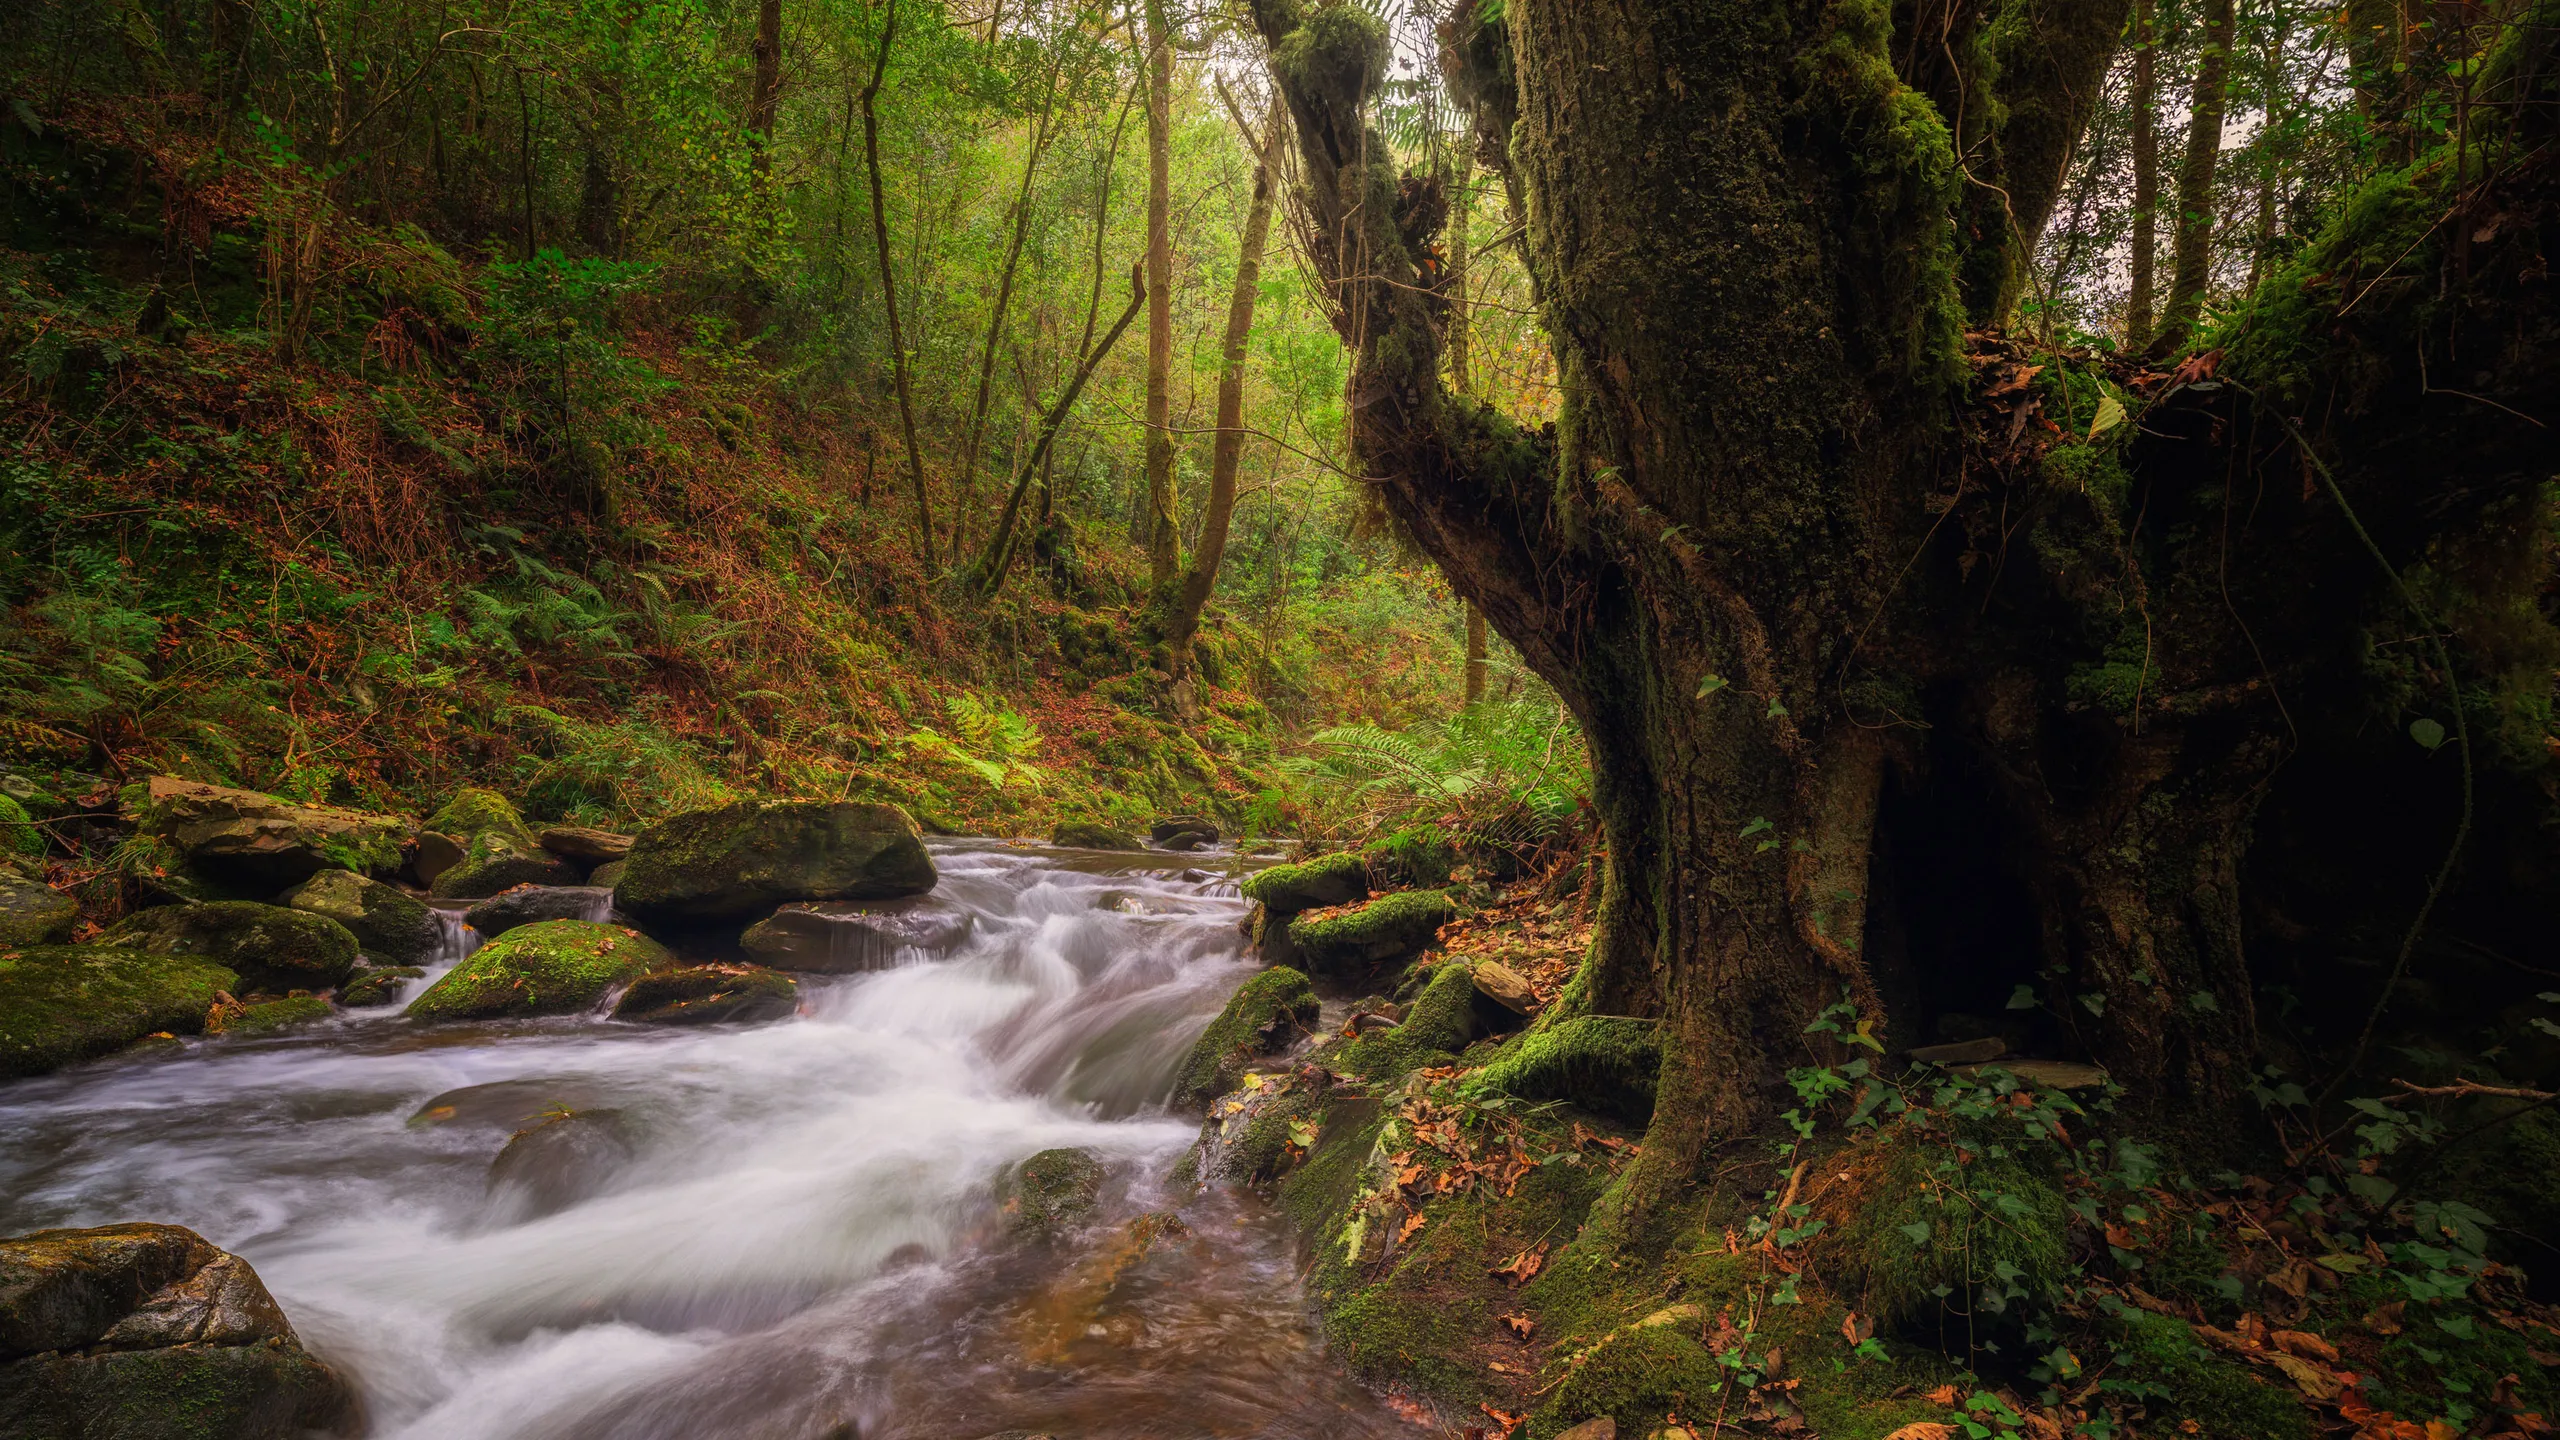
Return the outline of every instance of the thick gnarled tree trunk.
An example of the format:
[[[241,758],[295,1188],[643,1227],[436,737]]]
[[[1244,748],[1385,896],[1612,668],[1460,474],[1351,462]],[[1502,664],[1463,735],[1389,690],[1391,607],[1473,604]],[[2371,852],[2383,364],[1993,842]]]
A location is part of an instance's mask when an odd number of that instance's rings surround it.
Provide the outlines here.
[[[1353,443],[1395,517],[1575,711],[1590,743],[1609,859],[1602,927],[1569,1006],[1666,1018],[1662,1096],[1643,1152],[1604,1214],[1633,1218],[1687,1180],[1705,1146],[1747,1132],[1770,1113],[1786,1068],[1812,1058],[1804,1025],[1842,999],[1878,1015],[1884,1004],[1865,957],[1869,872],[1880,801],[1914,727],[1955,721],[1895,697],[1979,687],[2002,662],[1969,636],[1971,605],[1923,606],[1902,579],[1929,551],[1954,442],[1945,418],[1966,382],[1966,316],[2005,308],[2122,22],[2123,5],[2018,4],[2032,46],[2004,72],[2028,91],[1972,96],[1933,51],[1872,26],[1866,7],[1633,0],[1508,0],[1497,34],[1463,14],[1444,32],[1454,87],[1488,133],[1510,134],[1506,180],[1527,204],[1530,264],[1567,399],[1560,424],[1531,433],[1450,392],[1440,377],[1445,304],[1419,268],[1439,219],[1430,181],[1401,176],[1361,113],[1387,58],[1383,30],[1353,5],[1254,0],[1297,126],[1311,232],[1353,366]],[[2246,759],[2199,769],[2168,730],[2151,741],[2166,763],[2110,757],[2112,784],[2058,793],[2035,774],[2042,697],[2031,697],[2012,728],[2027,753],[2007,820],[2021,854],[2035,830],[2062,849],[2028,877],[2037,947],[2016,964],[2054,1002],[2093,991],[2119,1020],[2080,1037],[2087,1049],[2137,1082],[2224,1098],[2248,1034],[2247,1005],[2145,1000],[2185,976],[2221,997],[2242,972],[2232,911],[2175,900],[2229,879]],[[1971,174],[1954,141],[1999,113],[2036,118],[2004,153],[1991,133],[1964,155],[2005,154],[2016,173]],[[2161,786],[2191,788],[2201,820],[2157,827],[2145,806]],[[1944,15],[1954,56],[1979,54],[1981,14]],[[1954,106],[1993,102],[1952,122],[1930,92]]]

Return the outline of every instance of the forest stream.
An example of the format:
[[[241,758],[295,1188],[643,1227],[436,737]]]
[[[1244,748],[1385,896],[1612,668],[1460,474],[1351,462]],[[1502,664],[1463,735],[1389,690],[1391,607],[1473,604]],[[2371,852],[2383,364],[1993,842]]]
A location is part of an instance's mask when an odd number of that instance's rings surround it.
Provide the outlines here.
[[[1301,1295],[1286,1226],[1253,1197],[1167,1185],[1196,1128],[1161,1103],[1187,1046],[1254,966],[1241,951],[1235,890],[1177,858],[936,841],[940,897],[968,915],[968,936],[943,956],[910,950],[870,973],[809,977],[799,1016],[780,1025],[669,1030],[569,1018],[424,1028],[389,1009],[271,1038],[187,1043],[185,1052],[109,1061],[11,1087],[0,1107],[0,1234],[148,1219],[186,1225],[252,1261],[311,1349],[353,1380],[375,1437],[865,1437],[1060,1435],[1361,1436],[1408,1429],[1328,1363]],[[1096,1218],[1055,1248],[1013,1241],[994,1195],[1006,1169],[1049,1147],[1083,1147],[1108,1173]],[[612,1118],[606,1137],[492,1173],[510,1135],[560,1111]],[[410,986],[413,995],[459,959],[468,934],[455,924],[444,964]]]

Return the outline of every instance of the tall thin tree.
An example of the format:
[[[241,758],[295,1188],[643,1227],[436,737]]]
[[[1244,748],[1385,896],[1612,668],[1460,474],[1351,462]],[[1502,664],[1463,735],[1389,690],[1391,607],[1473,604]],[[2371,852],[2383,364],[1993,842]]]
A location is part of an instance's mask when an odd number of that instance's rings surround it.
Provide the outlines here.
[[[2216,218],[2214,183],[2227,103],[2229,58],[2235,27],[2235,0],[2206,0],[2204,41],[2190,98],[2188,128],[2178,180],[2177,211],[2172,239],[2173,271],[2159,330],[2147,347],[2152,354],[2165,355],[2183,345],[2199,316],[2211,276],[2211,240]]]
[[[2132,35],[2131,136],[2133,183],[2128,299],[2125,324],[2127,349],[2139,349],[2149,342],[2153,330],[2156,271],[2158,173],[2157,103],[2158,87],[2155,0],[2136,0]]]
[[[907,352],[901,327],[880,160],[876,103],[893,47],[897,24],[898,0],[888,0],[875,69],[860,97],[874,230],[882,282],[884,315],[888,331],[904,446],[918,514],[918,536],[921,560],[928,577],[936,570],[934,527],[915,422]]]
[[[1173,39],[1161,0],[1146,0],[1144,39],[1148,72],[1148,168],[1146,284],[1149,293],[1145,461],[1147,542],[1152,588],[1161,596],[1175,584],[1179,565],[1179,534],[1174,487],[1170,384],[1171,354],[1170,125],[1173,67]]]

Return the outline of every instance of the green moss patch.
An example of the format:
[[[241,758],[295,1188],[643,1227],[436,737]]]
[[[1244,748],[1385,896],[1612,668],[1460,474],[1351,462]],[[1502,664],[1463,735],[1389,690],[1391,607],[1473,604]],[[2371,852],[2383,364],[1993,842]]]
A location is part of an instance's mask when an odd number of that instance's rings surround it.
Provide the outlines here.
[[[563,919],[519,927],[478,950],[410,1004],[405,1013],[421,1020],[440,1021],[566,1013],[597,1005],[614,986],[675,965],[674,956],[665,947],[627,927]]]
[[[326,1020],[332,1017],[334,1010],[326,999],[316,996],[298,996],[260,1003],[231,1018],[221,1026],[220,1033],[237,1036],[256,1036]]]
[[[1455,962],[1438,965],[1398,1026],[1367,1034],[1338,1048],[1326,1058],[1336,1068],[1377,1082],[1394,1079],[1427,1065],[1451,1063],[1472,1041],[1476,1027],[1474,982],[1467,966]]]
[[[519,841],[528,848],[535,845],[535,838],[511,803],[494,791],[476,788],[465,788],[460,790],[424,824],[424,830],[460,837],[470,837],[488,833],[499,833]]]
[[[2162,1421],[2161,1432],[2200,1435],[2205,1440],[2308,1440],[2313,1433],[2310,1418],[2291,1391],[2261,1378],[2248,1367],[2209,1349],[2185,1321],[2127,1307],[2119,1311],[2114,1325],[2127,1371],[2165,1387],[2166,1393],[2152,1408]]]
[[[1465,1080],[1464,1092],[1477,1098],[1506,1095],[1531,1100],[1562,1100],[1641,1128],[1651,1117],[1661,1057],[1657,1022],[1624,1017],[1584,1016],[1532,1031],[1508,1043],[1493,1062]]]
[[[238,987],[240,978],[232,970],[197,956],[91,946],[51,946],[0,950],[0,1079],[38,1074],[112,1051],[153,1032],[198,1033],[218,995]]]
[[[31,816],[17,800],[6,795],[0,795],[0,850],[32,859],[41,859],[46,853],[46,842],[43,834],[32,822]]]
[[[326,870],[281,897],[286,907],[331,919],[349,930],[366,956],[384,965],[413,965],[436,956],[442,944],[442,928],[429,906],[395,887],[346,870]]]
[[[0,946],[56,944],[66,940],[78,918],[79,904],[70,896],[49,887],[38,880],[0,870]]]
[[[1286,1047],[1297,1034],[1315,1023],[1320,1006],[1307,976],[1293,968],[1277,967],[1254,974],[1240,987],[1191,1049],[1175,1088],[1174,1102],[1186,1106],[1203,1105],[1233,1090],[1252,1060]]]
[[[1091,1152],[1077,1148],[1054,1148],[1033,1154],[1007,1175],[1001,1187],[1002,1205],[1010,1228],[1018,1235],[1036,1238],[1052,1237],[1090,1217],[1097,1208],[1106,1170]]]
[[[1384,962],[1419,954],[1433,943],[1439,927],[1458,917],[1456,902],[1441,891],[1417,890],[1388,894],[1354,909],[1303,914],[1288,924],[1288,939],[1315,966],[1342,974]]]
[[[1945,1315],[1969,1315],[1986,1324],[2009,1310],[2011,1302],[2053,1294],[2065,1277],[2068,1217],[2055,1176],[1999,1146],[1960,1147],[1897,1126],[1822,1164],[1826,1172],[1851,1176],[1820,1196],[1816,1211],[1830,1228],[1815,1243],[1833,1284],[1883,1327],[1928,1324]]]
[[[1369,893],[1366,864],[1357,853],[1335,852],[1295,864],[1275,866],[1245,877],[1240,887],[1246,899],[1262,904],[1273,916],[1286,916],[1317,907],[1337,905],[1365,899]]]
[[[236,972],[241,985],[253,993],[283,993],[298,989],[317,990],[339,985],[352,973],[359,959],[359,946],[353,934],[333,919],[284,907],[238,901],[156,907],[140,911],[108,930],[98,941],[102,945],[170,955],[192,955],[210,959]]]

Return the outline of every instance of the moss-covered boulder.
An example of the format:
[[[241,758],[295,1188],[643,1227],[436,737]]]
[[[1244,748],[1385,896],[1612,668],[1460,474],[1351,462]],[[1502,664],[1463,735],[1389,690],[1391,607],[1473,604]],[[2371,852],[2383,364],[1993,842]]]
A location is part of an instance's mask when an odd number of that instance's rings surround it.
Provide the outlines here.
[[[408,1005],[406,1015],[427,1021],[449,1021],[576,1012],[594,1007],[616,986],[675,965],[674,957],[665,947],[627,927],[562,919],[520,927],[476,951]]]
[[[1221,838],[1221,832],[1215,822],[1199,815],[1186,813],[1163,816],[1151,826],[1149,838],[1152,843],[1164,849],[1183,852],[1194,851],[1215,843]]]
[[[1326,1059],[1336,1069],[1375,1081],[1394,1079],[1423,1066],[1449,1063],[1474,1040],[1479,1030],[1475,984],[1466,964],[1446,960],[1432,969],[1422,991],[1395,1027],[1365,1033],[1340,1047]]]
[[[1365,900],[1370,895],[1367,866],[1358,853],[1344,851],[1320,856],[1295,864],[1275,866],[1251,874],[1242,881],[1241,890],[1246,898],[1263,905],[1273,916],[1285,918],[1302,911]]]
[[[612,1013],[616,1019],[648,1024],[687,1025],[730,1022],[749,1023],[786,1019],[798,1012],[798,983],[792,977],[761,966],[714,964],[686,967],[647,975],[635,981],[617,1002]]]
[[[523,925],[567,918],[608,923],[614,919],[611,890],[602,887],[533,885],[521,885],[473,904],[464,914],[465,923],[486,939],[493,939]]]
[[[1057,846],[1118,851],[1137,850],[1143,848],[1137,837],[1127,830],[1095,820],[1066,820],[1057,824],[1051,833],[1050,842]]]
[[[46,885],[39,879],[8,870],[0,870],[0,946],[55,944],[66,940],[78,918],[79,906],[73,898]]]
[[[99,937],[99,945],[165,954],[202,956],[237,972],[242,985],[251,993],[278,993],[334,987],[349,977],[358,962],[359,947],[353,933],[333,919],[290,908],[244,901],[156,907],[132,914]]]
[[[303,1350],[291,1325],[250,1266],[178,1226],[130,1224],[83,1230],[51,1230],[0,1240],[0,1412],[11,1440],[282,1440],[316,1430],[344,1431],[356,1417],[348,1390],[333,1372]]]
[[[1000,1187],[1001,1201],[1008,1228],[1020,1238],[1052,1239],[1090,1217],[1097,1209],[1106,1170],[1092,1152],[1076,1148],[1055,1148],[1033,1154],[1006,1176]]]
[[[1457,905],[1442,891],[1418,890],[1387,894],[1357,908],[1311,911],[1288,922],[1287,939],[1314,969],[1345,975],[1420,954],[1434,942],[1439,927],[1458,917]]]
[[[503,831],[492,830],[469,836],[459,860],[436,875],[430,886],[430,895],[440,899],[473,899],[493,896],[523,885],[558,887],[576,885],[582,877],[577,867],[530,842]]]
[[[47,849],[44,833],[33,823],[33,818],[18,800],[0,793],[0,854],[12,855],[32,860],[41,860]]]
[[[866,802],[802,801],[747,801],[676,816],[641,834],[615,891],[616,905],[641,919],[679,924],[711,924],[740,920],[798,900],[882,900],[931,891],[938,877],[914,819],[897,806]]]
[[[154,1032],[199,1033],[216,998],[241,984],[234,971],[199,957],[92,946],[0,948],[0,1079],[33,1075],[108,1053]]]
[[[614,860],[598,865],[587,877],[588,885],[609,890],[617,885],[628,868],[628,858]]]
[[[218,1028],[218,1033],[243,1037],[267,1034],[331,1019],[335,1011],[327,999],[306,995],[273,1000],[253,1005],[223,1021]],[[217,1028],[208,1024],[209,1031]]]
[[[1174,1102],[1186,1106],[1203,1106],[1234,1089],[1253,1060],[1283,1050],[1302,1032],[1315,1024],[1320,1006],[1307,976],[1295,969],[1276,967],[1256,973],[1241,986],[1193,1046],[1175,1086]]]
[[[363,955],[383,965],[416,965],[436,957],[442,948],[442,926],[428,905],[394,886],[345,870],[324,870],[280,897],[286,907],[334,920],[354,936]]]
[[[132,799],[129,817],[140,834],[164,840],[189,868],[213,881],[270,895],[330,867],[384,875],[403,863],[399,842],[408,827],[396,817],[294,802],[267,794],[156,776]]]
[[[459,790],[424,823],[423,830],[459,837],[467,837],[485,833],[503,833],[530,845],[536,844],[536,838],[512,804],[498,792],[476,787],[466,787]]]
[[[425,970],[417,966],[395,966],[360,970],[339,990],[337,1000],[340,1005],[349,1008],[376,1008],[396,1003],[407,981],[424,977]]]
[[[1535,1101],[1560,1100],[1640,1128],[1650,1121],[1661,1059],[1658,1022],[1627,1017],[1583,1016],[1530,1032],[1508,1043],[1493,1062],[1464,1080],[1462,1091],[1475,1099],[1505,1095]]]

